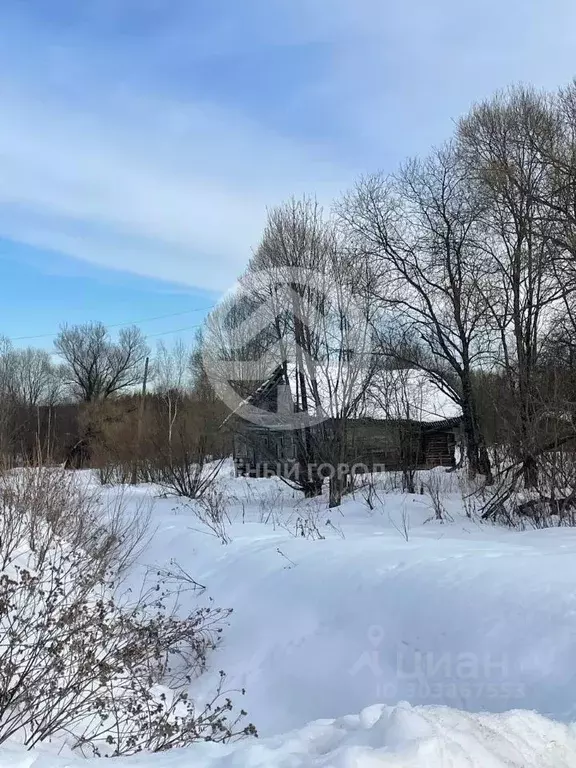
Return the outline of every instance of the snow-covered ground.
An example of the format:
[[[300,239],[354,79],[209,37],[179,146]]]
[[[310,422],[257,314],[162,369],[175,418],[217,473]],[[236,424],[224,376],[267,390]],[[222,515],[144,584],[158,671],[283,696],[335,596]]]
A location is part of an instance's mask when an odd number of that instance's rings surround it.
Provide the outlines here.
[[[216,606],[234,609],[218,649],[210,656],[210,670],[192,684],[192,692],[199,701],[213,693],[220,668],[226,672],[228,688],[247,690],[239,700],[262,737],[233,745],[202,745],[157,756],[125,758],[130,764],[216,766],[426,766],[433,768],[456,766],[576,766],[576,730],[568,724],[576,718],[576,531],[568,528],[518,532],[480,524],[464,515],[456,476],[438,472],[448,522],[435,521],[430,496],[381,491],[372,511],[359,491],[336,510],[327,510],[326,499],[305,502],[277,479],[236,479],[228,468],[222,480],[230,506],[229,544],[224,544],[205,530],[185,503],[173,498],[154,498],[153,537],[129,580],[138,589],[147,566],[169,567],[175,561],[207,589]],[[45,768],[70,763],[14,750],[0,749],[0,766]],[[134,503],[158,490],[143,486],[129,490]],[[203,599],[191,592],[182,595],[183,610]]]
[[[114,765],[120,768],[573,768],[576,763],[576,728],[552,722],[532,712],[516,711],[500,715],[470,714],[457,710],[434,706],[413,708],[404,703],[394,707],[375,705],[359,713],[334,720],[320,720],[294,732],[258,741],[243,742],[233,745],[197,744],[187,748],[154,755],[114,758]],[[17,747],[0,749],[0,765],[4,768],[80,768],[83,761],[24,751]]]

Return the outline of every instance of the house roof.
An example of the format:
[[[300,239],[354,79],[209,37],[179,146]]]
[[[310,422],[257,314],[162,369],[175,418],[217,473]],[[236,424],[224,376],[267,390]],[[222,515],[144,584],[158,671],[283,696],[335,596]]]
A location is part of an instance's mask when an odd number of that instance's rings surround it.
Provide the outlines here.
[[[307,412],[316,414],[323,413],[328,419],[345,415],[349,418],[365,418],[381,420],[407,420],[427,423],[431,425],[449,420],[457,422],[461,419],[461,410],[448,393],[448,386],[442,387],[425,372],[413,369],[383,370],[371,376],[367,372],[341,364],[325,366],[316,365],[305,372],[304,376],[307,393]],[[227,417],[224,423],[235,414],[242,416],[242,406],[257,405],[270,389],[280,384],[286,386],[297,410],[302,410],[302,401],[296,365],[285,366],[278,366],[268,378]]]
[[[455,401],[450,388],[447,384],[440,385],[438,381],[422,370],[409,369],[379,371],[371,381],[369,400],[373,402],[379,418],[407,418],[417,421],[430,423],[461,418],[462,412],[460,407]]]

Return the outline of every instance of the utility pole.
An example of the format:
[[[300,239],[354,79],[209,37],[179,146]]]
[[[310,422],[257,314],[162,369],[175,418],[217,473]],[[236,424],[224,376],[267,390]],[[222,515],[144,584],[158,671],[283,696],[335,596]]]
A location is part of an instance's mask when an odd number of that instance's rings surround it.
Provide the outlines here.
[[[144,371],[138,417],[137,428],[136,454],[133,458],[133,462],[131,482],[132,484],[136,484],[138,479],[138,469],[140,454],[145,406],[147,383],[149,367],[149,357],[146,357]]]

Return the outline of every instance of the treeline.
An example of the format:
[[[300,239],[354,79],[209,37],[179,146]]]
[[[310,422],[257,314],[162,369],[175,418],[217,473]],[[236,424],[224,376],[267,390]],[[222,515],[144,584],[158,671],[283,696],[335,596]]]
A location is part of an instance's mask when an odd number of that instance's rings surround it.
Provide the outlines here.
[[[342,427],[358,405],[358,388],[346,387],[356,360],[363,371],[354,374],[366,393],[383,366],[405,365],[427,372],[462,409],[466,461],[472,476],[482,477],[489,485],[505,476],[507,488],[533,488],[545,493],[571,494],[576,486],[572,444],[576,435],[576,83],[550,94],[528,88],[513,88],[477,105],[459,122],[452,139],[426,156],[409,159],[396,172],[366,175],[325,214],[313,200],[293,200],[270,212],[264,236],[243,277],[241,296],[212,312],[203,335],[214,359],[237,360],[237,379],[254,376],[254,360],[266,360],[267,350],[301,353],[301,370],[309,374],[305,399],[319,406],[324,396],[317,391],[318,372],[306,370],[308,356],[318,359],[323,379],[332,377],[330,392],[352,392],[348,397],[329,395],[329,406]],[[308,282],[293,278],[291,304],[274,296],[286,270],[308,270]],[[256,309],[271,308],[268,330],[246,337],[246,321]],[[362,357],[367,345],[358,328],[371,329],[369,363]],[[331,432],[335,450],[346,441]],[[330,296],[331,312],[325,312],[326,296]],[[242,369],[249,357],[251,373]],[[269,275],[277,270],[277,284]],[[222,381],[230,367],[223,366]]]
[[[123,329],[114,340],[101,322],[62,328],[55,341],[55,353],[33,348],[17,349],[6,339],[0,345],[0,458],[4,467],[38,464],[50,465],[57,464],[75,468],[91,467],[99,470],[102,480],[131,482],[160,477],[167,465],[222,457],[230,454],[230,437],[219,427],[227,414],[207,384],[198,363],[198,352],[178,340],[171,348],[160,342],[152,354],[141,331],[135,327]]]

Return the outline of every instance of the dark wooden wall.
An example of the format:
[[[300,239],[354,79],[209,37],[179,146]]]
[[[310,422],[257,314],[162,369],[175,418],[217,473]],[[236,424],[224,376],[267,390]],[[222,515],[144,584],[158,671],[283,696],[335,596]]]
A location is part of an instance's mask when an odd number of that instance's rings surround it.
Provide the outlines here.
[[[345,462],[349,464],[364,464],[370,469],[377,465],[383,465],[385,470],[396,471],[406,468],[426,469],[438,466],[450,467],[455,465],[456,428],[453,423],[431,425],[415,422],[390,421],[365,419],[351,422],[349,427]],[[260,467],[269,473],[277,461],[290,467],[297,458],[296,441],[292,432],[269,430],[237,421],[233,452],[237,468],[241,474],[261,475]],[[323,462],[320,448],[318,461]]]

